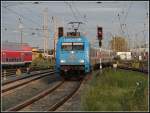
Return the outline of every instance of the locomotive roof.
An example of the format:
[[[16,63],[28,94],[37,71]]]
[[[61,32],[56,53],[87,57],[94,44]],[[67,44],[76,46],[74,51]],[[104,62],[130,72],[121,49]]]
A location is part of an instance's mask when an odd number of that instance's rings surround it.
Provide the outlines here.
[[[9,50],[22,51],[32,51],[32,47],[30,47],[27,43],[23,43],[22,46],[20,43],[12,42],[2,42],[2,50]]]
[[[89,40],[85,37],[83,36],[76,37],[70,36],[63,36],[62,38],[61,36],[59,40],[62,42],[73,42],[71,41],[78,42],[84,42]]]

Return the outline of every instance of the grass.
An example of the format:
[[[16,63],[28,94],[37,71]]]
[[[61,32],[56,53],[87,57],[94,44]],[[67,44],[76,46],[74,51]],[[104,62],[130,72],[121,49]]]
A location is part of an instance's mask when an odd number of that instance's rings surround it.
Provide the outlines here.
[[[118,70],[116,72],[113,70],[109,69],[105,69],[101,75],[98,73],[93,74],[92,80],[90,81],[81,94],[81,103],[82,107],[81,107],[83,111],[148,111],[148,78],[144,77],[144,74],[142,77],[142,73],[130,71]]]

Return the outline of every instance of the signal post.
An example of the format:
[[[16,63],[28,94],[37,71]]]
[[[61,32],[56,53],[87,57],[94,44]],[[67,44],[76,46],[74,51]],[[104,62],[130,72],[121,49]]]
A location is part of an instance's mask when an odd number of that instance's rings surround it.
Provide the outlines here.
[[[102,70],[102,65],[101,56],[102,58],[101,51],[102,42],[103,34],[103,28],[98,26],[97,29],[97,37],[99,41],[99,45],[100,49],[99,48],[100,52],[100,70]]]

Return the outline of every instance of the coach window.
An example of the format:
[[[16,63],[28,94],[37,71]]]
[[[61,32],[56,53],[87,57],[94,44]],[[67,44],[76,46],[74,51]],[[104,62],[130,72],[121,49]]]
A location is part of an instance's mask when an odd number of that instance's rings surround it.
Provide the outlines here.
[[[8,62],[8,58],[6,58],[6,62]]]
[[[28,56],[33,55],[31,54],[33,53],[29,52],[25,54]]]

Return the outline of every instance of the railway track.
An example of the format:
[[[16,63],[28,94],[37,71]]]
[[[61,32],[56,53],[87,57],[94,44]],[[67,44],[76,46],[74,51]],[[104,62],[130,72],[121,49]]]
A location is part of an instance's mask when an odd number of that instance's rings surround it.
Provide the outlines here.
[[[9,108],[4,111],[54,111],[58,109],[60,107],[65,103],[66,103],[67,100],[72,97],[79,88],[82,82],[83,81],[61,81],[61,82],[56,84],[52,87],[50,87],[39,93],[31,98],[27,99],[20,103],[15,105],[15,106]],[[132,69],[128,68],[118,67],[118,68],[127,70],[131,70],[132,72]],[[133,71],[137,71],[135,70],[133,68]]]
[[[117,67],[120,69],[135,71],[140,72],[146,74],[148,74],[148,70],[146,69],[140,69],[127,67],[121,66]]]
[[[2,93],[4,93],[8,91],[12,90],[23,85],[27,84],[31,82],[39,79],[43,77],[47,76],[51,74],[53,74],[56,72],[52,71],[48,72],[50,71],[46,72],[48,71],[40,73],[33,74],[33,75],[29,77],[30,76],[26,77],[23,77],[19,79],[11,80],[13,81],[8,81],[7,83],[3,84],[2,89],[1,88]]]
[[[62,98],[56,103],[49,108],[48,111],[55,111],[56,110],[65,103],[67,102],[67,100],[71,98],[78,90],[79,89],[82,82],[80,81],[77,87],[68,95],[67,95],[63,98]]]
[[[28,83],[12,90],[10,90],[6,92],[2,93],[1,100],[2,98],[2,110],[4,111],[25,101],[29,99],[47,89],[54,86],[58,83],[60,83],[61,79],[61,77],[55,74],[50,74],[52,75],[46,76],[41,78]]]
[[[63,104],[77,91],[80,86],[82,82],[82,80],[80,81],[66,81],[62,80],[62,81],[56,84],[52,87],[50,87],[34,96],[33,97],[26,100],[12,107],[5,110],[6,111],[53,111],[55,110]]]
[[[4,70],[6,70],[6,77],[9,76],[14,75],[16,73],[16,69],[3,69],[1,76],[4,77],[5,75],[4,74]],[[21,67],[21,71],[22,73],[26,72],[26,67],[22,68]]]
[[[16,74],[16,69],[6,69],[6,73],[6,77],[11,76]],[[27,69],[26,68],[26,67],[22,68],[21,67],[21,72],[24,73],[25,73]],[[42,69],[40,69],[31,69],[30,72],[38,71]],[[1,76],[4,77],[4,71],[5,69],[3,69]],[[45,69],[43,69],[43,70],[47,70]]]
[[[24,76],[15,77],[14,79],[2,81],[2,85],[4,85],[15,82],[19,80],[20,80],[31,77],[36,75],[41,74],[52,71],[53,70],[48,70],[50,69],[47,70],[34,72],[28,75]]]

